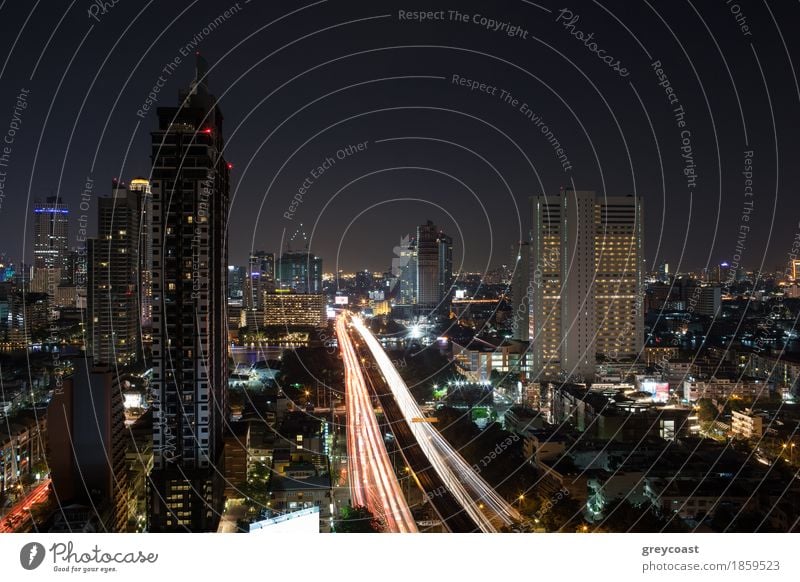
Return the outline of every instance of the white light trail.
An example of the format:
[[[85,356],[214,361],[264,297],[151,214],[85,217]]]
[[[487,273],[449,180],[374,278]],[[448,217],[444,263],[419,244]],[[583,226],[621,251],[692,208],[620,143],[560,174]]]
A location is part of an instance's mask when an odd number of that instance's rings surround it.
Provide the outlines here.
[[[384,444],[358,358],[347,331],[344,318],[340,316],[336,323],[336,330],[345,371],[347,423],[348,468],[351,493],[355,505],[365,506],[374,514],[382,518],[388,532],[397,533],[418,532],[417,528],[402,492]]]
[[[492,515],[504,525],[509,525],[522,521],[522,515],[504,499],[482,478],[473,469],[463,458],[429,422],[410,422],[414,418],[419,418],[424,416],[407,386],[378,341],[358,317],[352,317],[353,325],[364,340],[371,353],[419,445],[430,463],[451,493],[483,532],[497,532],[496,522],[488,516]]]

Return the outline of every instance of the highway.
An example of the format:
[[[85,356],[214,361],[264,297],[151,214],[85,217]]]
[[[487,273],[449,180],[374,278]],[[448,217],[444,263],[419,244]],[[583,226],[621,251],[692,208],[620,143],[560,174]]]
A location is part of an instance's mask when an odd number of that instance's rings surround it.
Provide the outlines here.
[[[471,533],[480,531],[478,526],[450,492],[436,471],[431,465],[418,443],[380,372],[371,368],[367,371],[367,378],[380,403],[386,423],[385,430],[390,430],[396,439],[399,450],[414,479],[446,529],[453,533]]]
[[[30,491],[24,498],[17,502],[5,516],[0,521],[0,533],[10,533],[19,530],[30,521],[30,510],[33,505],[47,501],[50,493],[49,487],[52,480],[48,478]]]
[[[344,317],[340,316],[336,323],[336,331],[345,371],[345,394],[347,421],[348,474],[353,505],[365,506],[384,523],[385,531],[392,533],[409,533],[418,531],[401,489],[383,441],[383,436],[378,424],[363,372],[348,332]]]
[[[425,417],[412,395],[377,339],[358,317],[351,317],[352,324],[372,357],[388,388],[399,413],[428,461],[449,493],[478,527],[482,532],[494,532],[522,521],[522,516],[480,476],[430,423],[412,421]],[[397,430],[403,423],[395,422],[392,427]]]

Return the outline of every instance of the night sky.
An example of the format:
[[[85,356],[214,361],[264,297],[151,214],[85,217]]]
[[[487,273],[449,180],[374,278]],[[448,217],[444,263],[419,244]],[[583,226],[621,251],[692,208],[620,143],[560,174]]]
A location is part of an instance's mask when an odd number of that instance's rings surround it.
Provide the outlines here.
[[[639,195],[644,198],[647,267],[669,261],[672,270],[695,270],[734,257],[740,233],[744,232],[742,265],[748,269],[783,267],[800,222],[798,129],[800,97],[795,66],[800,66],[800,41],[794,31],[800,15],[798,2],[713,1],[569,2],[506,0],[493,2],[213,1],[178,2],[120,0],[104,12],[90,0],[0,1],[0,134],[17,125],[1,180],[0,249],[18,261],[32,262],[31,221],[33,199],[60,194],[78,216],[80,195],[87,177],[94,179],[96,194],[109,194],[111,179],[149,175],[150,134],[156,125],[155,110],[137,115],[162,74],[163,82],[155,106],[176,106],[178,91],[193,78],[195,49],[211,62],[209,84],[225,115],[226,158],[234,164],[229,229],[230,263],[243,264],[251,248],[278,252],[302,222],[310,238],[310,249],[323,257],[325,270],[388,269],[398,239],[429,218],[454,237],[455,260],[464,270],[481,271],[509,261],[512,243],[526,237],[530,224],[529,195],[557,192],[564,184],[608,195]],[[753,196],[745,196],[745,156],[752,150]],[[399,14],[442,10],[443,19],[420,22]],[[659,61],[677,100],[671,105],[653,62]],[[312,182],[292,214],[289,205],[306,179]],[[453,82],[453,76],[486,84],[484,91]],[[571,166],[565,171],[551,140],[557,139]],[[21,90],[29,90],[26,109],[15,108]],[[162,72],[167,63],[178,63],[173,73]],[[684,109],[683,128],[673,109]],[[94,229],[95,206],[87,212]],[[497,21],[495,31],[481,17]],[[466,22],[447,11],[458,9]],[[504,89],[516,102],[501,98]]]

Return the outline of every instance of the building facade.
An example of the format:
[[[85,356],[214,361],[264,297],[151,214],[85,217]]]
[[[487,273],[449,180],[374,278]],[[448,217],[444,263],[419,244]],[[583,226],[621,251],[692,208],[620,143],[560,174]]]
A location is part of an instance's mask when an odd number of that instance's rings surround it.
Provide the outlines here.
[[[227,412],[227,328],[226,324],[227,248],[226,232],[229,206],[229,167],[223,156],[223,116],[215,98],[207,91],[205,62],[198,54],[196,76],[189,90],[180,94],[181,107],[158,107],[158,129],[152,133],[153,265],[152,379],[153,411],[153,465],[149,520],[151,531],[216,531],[222,505],[223,420]]]
[[[60,272],[65,269],[65,263],[69,250],[68,246],[69,236],[69,208],[58,196],[47,197],[44,202],[38,201],[34,204],[34,269],[56,269]]]
[[[274,293],[265,293],[262,298],[263,306],[262,326],[278,326],[284,328],[294,328],[323,327],[326,322],[326,303],[325,296],[321,294],[304,294],[280,292]]]
[[[511,288],[512,322],[512,338],[516,340],[528,341],[530,336],[529,323],[530,308],[532,289],[530,273],[530,242],[522,241],[512,249],[514,261],[514,270],[512,275]]]
[[[262,251],[256,251],[249,256],[247,272],[244,282],[243,297],[243,306],[248,309],[259,309],[263,307],[261,301],[264,293],[274,291],[275,287],[275,257],[273,253],[269,253]]]
[[[558,196],[540,196],[533,198],[533,225],[530,251],[531,297],[529,312],[529,333],[533,348],[534,373],[546,379],[562,376],[590,379],[594,376],[597,353],[616,361],[635,357],[643,347],[644,323],[642,302],[643,269],[642,201],[638,197],[599,197],[592,191],[575,191],[565,188]]]
[[[48,427],[52,434],[62,438],[50,438],[48,445],[48,461],[54,490],[61,504],[79,503],[92,506],[105,532],[124,532],[129,518],[126,455],[126,436],[122,393],[117,376],[111,367],[88,368],[82,358],[75,361],[75,374],[64,380],[62,386],[56,390],[48,408]]]
[[[87,289],[89,333],[92,341],[92,354],[95,364],[124,364],[133,362],[140,353],[139,346],[141,323],[140,298],[141,283],[140,242],[140,222],[143,200],[139,191],[129,190],[126,185],[115,182],[112,186],[112,196],[97,198],[98,216],[98,237],[88,240],[88,282]]]
[[[412,305],[417,303],[417,251],[416,240],[411,236],[402,237],[399,245],[394,248],[394,252],[395,256],[392,260],[392,273],[395,278],[395,283],[396,287],[395,292],[396,303],[404,305]]]
[[[322,259],[306,251],[287,251],[281,255],[276,264],[275,268],[278,287],[283,290],[290,290],[302,294],[316,294],[322,292]]]
[[[453,246],[451,237],[442,232],[433,222],[427,220],[426,224],[418,226],[416,241],[416,303],[422,312],[438,309],[448,298],[453,284],[452,257]]]

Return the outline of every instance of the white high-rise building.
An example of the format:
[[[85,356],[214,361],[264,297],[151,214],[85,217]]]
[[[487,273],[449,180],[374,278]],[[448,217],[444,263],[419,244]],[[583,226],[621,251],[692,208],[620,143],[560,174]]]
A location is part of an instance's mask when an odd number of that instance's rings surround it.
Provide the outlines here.
[[[556,196],[533,197],[533,223],[531,247],[531,269],[532,295],[530,310],[530,339],[532,343],[534,375],[546,380],[563,376],[590,379],[594,376],[597,353],[614,362],[636,357],[642,348],[644,332],[642,301],[643,273],[642,200],[634,197],[599,197],[592,191],[576,191],[566,189]]]

